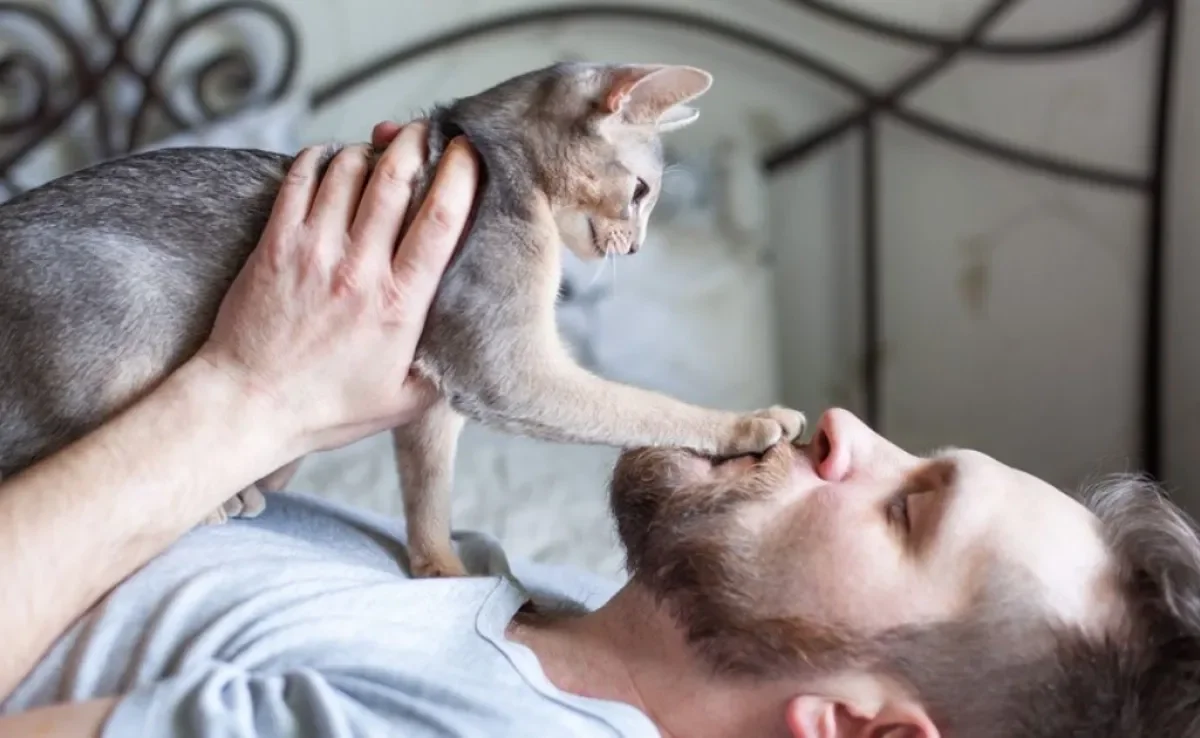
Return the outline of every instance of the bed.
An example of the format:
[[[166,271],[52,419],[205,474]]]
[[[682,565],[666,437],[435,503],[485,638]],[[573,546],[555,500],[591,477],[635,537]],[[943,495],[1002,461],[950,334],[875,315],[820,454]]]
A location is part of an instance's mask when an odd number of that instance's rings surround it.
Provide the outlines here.
[[[630,28],[607,53],[685,55],[669,38],[703,39],[688,49],[693,63],[705,64],[705,49],[716,49],[840,101],[827,112],[789,117],[786,134],[729,121],[737,103],[710,104],[711,132],[670,142],[670,175],[645,250],[608,273],[567,259],[559,316],[561,331],[581,362],[597,373],[716,407],[753,408],[787,399],[781,374],[789,359],[780,344],[781,266],[800,257],[772,248],[770,182],[813,162],[832,146],[853,146],[856,152],[854,252],[857,280],[847,297],[855,317],[855,391],[847,397],[873,425],[884,428],[886,328],[881,257],[885,250],[881,125],[897,123],[965,154],[1050,177],[1129,194],[1144,201],[1147,216],[1137,235],[1142,265],[1139,378],[1129,403],[1137,409],[1136,455],[1142,468],[1158,476],[1162,450],[1163,262],[1170,95],[1178,4],[1173,0],[1130,0],[1089,27],[1030,39],[988,36],[991,29],[1023,0],[981,1],[952,32],[899,23],[829,0],[763,0],[757,12],[784,25],[802,12],[849,38],[869,38],[903,47],[915,61],[882,86],[828,59],[824,52],[735,19],[712,3],[557,3],[486,10],[314,80],[301,81],[306,49],[288,3],[262,0],[204,0],[200,2],[67,0],[56,3],[0,2],[0,198],[11,196],[62,172],[129,151],[190,144],[254,147],[290,151],[307,142],[305,126],[361,138],[378,119],[429,104],[438,97],[479,89],[430,64],[442,54],[481,68],[491,45],[544,29]],[[1007,63],[1097,52],[1144,32],[1154,34],[1148,160],[1140,171],[1092,165],[947,122],[910,104],[913,96],[966,57]],[[551,444],[506,435],[471,424],[464,433],[457,471],[453,524],[496,535],[516,557],[580,566],[611,577],[621,576],[621,560],[607,516],[605,488],[615,449]],[[387,436],[378,436],[308,459],[291,487],[397,515],[402,509]],[[338,119],[355,96],[376,95],[385,83],[396,102],[374,119]],[[588,58],[574,47],[560,50],[559,58]],[[499,64],[493,81],[521,70]]]

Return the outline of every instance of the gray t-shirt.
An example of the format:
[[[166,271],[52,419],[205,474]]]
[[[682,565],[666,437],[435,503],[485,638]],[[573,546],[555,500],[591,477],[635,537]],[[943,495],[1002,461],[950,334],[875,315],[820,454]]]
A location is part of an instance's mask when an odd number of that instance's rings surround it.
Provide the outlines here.
[[[611,596],[619,585],[571,570],[509,561],[494,540],[479,534],[459,534],[455,541],[470,571],[485,576],[445,580],[411,580],[405,573],[401,524],[298,494],[275,494],[259,519],[197,528],[109,594],[62,637],[32,673],[0,707],[3,714],[49,703],[121,695],[103,733],[104,738],[299,736],[322,738],[361,736],[532,738],[543,736],[659,737],[649,718],[630,705],[581,697],[558,690],[546,678],[533,652],[504,638],[506,626],[526,600],[597,607]]]

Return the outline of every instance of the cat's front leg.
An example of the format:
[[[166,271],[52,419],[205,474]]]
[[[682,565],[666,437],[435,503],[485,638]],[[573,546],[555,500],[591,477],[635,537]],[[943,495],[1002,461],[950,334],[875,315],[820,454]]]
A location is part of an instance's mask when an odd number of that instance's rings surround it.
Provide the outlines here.
[[[504,392],[476,393],[465,411],[487,424],[499,426],[521,434],[557,442],[600,444],[619,447],[668,446],[687,448],[706,455],[729,456],[762,452],[781,441],[792,441],[805,429],[805,415],[789,408],[773,407],[747,413],[721,411],[692,405],[663,394],[598,377],[558,354],[550,357],[528,355],[521,361],[506,365],[520,367],[506,376]]]
[[[452,546],[450,513],[451,509],[454,466],[457,446],[464,420],[444,399],[440,399],[416,421],[393,430],[393,442],[404,502],[410,573],[417,578],[467,576],[466,568]]]

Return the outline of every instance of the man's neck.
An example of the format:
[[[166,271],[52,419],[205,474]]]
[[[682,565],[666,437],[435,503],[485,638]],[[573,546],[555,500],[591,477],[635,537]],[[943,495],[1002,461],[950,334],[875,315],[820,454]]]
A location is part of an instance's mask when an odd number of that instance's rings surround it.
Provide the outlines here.
[[[755,688],[718,682],[698,661],[673,618],[655,603],[651,596],[630,583],[601,609],[589,614],[543,622],[515,622],[509,626],[508,638],[533,650],[549,680],[561,690],[581,696],[630,704],[649,716],[665,737],[783,735],[783,698],[771,699],[769,687]]]

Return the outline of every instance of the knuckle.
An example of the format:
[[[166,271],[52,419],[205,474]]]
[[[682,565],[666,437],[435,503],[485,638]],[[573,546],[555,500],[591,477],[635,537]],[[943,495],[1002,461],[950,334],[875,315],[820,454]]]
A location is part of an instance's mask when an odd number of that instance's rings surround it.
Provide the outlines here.
[[[279,231],[266,234],[261,244],[264,250],[274,258],[290,250],[291,247],[297,240],[294,233],[289,230]]]
[[[422,150],[421,139],[412,140],[401,134],[396,143],[389,147],[380,158],[376,168],[376,175],[385,185],[408,187],[419,172],[424,163],[424,156]]]
[[[363,275],[353,262],[342,262],[335,270],[331,279],[331,290],[336,297],[345,298],[352,298],[360,296],[363,292]]]
[[[406,152],[395,156],[386,156],[381,159],[376,169],[375,176],[381,184],[391,190],[407,191],[411,188],[412,180],[419,170],[420,160],[416,157]]]
[[[314,179],[314,170],[312,166],[312,159],[311,155],[305,156],[309,152],[305,151],[295,158],[284,174],[283,181],[283,186],[295,188],[307,186]]]
[[[328,273],[330,264],[329,256],[322,252],[321,245],[324,239],[317,229],[307,226],[296,229],[289,237],[286,249],[287,258],[293,263],[287,268],[300,277],[307,278]]]
[[[264,236],[262,243],[263,248],[269,257],[273,266],[282,266],[285,258],[304,242],[303,234],[304,230],[302,226],[290,226],[267,232]]]
[[[334,176],[354,176],[359,174],[367,168],[369,152],[364,147],[355,145],[342,148],[333,158],[329,167],[329,173]]]
[[[402,317],[407,311],[407,302],[405,298],[405,294],[396,283],[388,283],[382,290],[381,299],[386,313],[396,317]]]
[[[416,260],[398,265],[394,272],[393,293],[388,297],[393,309],[402,314],[408,313],[418,307],[418,301],[423,298],[419,296],[434,292],[428,286],[436,281],[432,269]]]
[[[441,200],[433,200],[430,205],[425,216],[425,223],[427,235],[431,237],[444,237],[453,233],[457,228],[458,223],[461,219],[456,208]]]
[[[419,283],[420,279],[420,271],[416,264],[409,260],[405,260],[396,265],[394,272],[395,274],[395,284],[393,288],[394,295],[391,296],[392,302],[397,304],[403,301],[403,296],[407,289],[411,289],[412,285]]]
[[[285,173],[283,185],[289,187],[301,187],[307,185],[312,179],[310,172],[295,168],[291,168]]]

